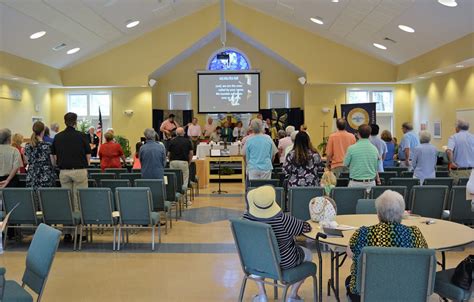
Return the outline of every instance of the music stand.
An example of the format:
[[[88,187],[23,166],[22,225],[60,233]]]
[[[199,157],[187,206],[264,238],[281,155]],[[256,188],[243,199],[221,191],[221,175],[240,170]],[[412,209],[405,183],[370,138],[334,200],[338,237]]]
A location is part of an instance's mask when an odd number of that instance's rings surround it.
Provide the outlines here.
[[[222,151],[223,150],[212,150],[211,148],[211,157],[219,157],[218,164],[218,189],[217,191],[213,191],[212,194],[225,194],[229,192],[222,190],[221,189],[221,157],[223,156]],[[213,155],[213,151],[215,152]],[[218,156],[217,154],[218,151]]]

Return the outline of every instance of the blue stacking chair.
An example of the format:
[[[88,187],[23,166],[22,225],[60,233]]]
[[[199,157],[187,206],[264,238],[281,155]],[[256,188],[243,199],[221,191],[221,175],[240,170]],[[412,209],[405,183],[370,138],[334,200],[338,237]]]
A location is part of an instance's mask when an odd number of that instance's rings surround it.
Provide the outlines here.
[[[87,168],[88,174],[90,177],[90,174],[95,173],[95,174],[100,173],[102,173],[102,170],[99,168]]]
[[[109,188],[113,191],[112,192],[113,197],[112,198],[114,207],[114,211],[117,211],[117,202],[115,199],[115,192],[116,188],[121,187],[130,187],[131,185],[130,181],[126,179],[101,179],[99,183],[99,187]]]
[[[431,186],[426,185],[422,186],[414,186],[412,189],[412,204],[411,213],[416,214],[426,217],[441,219],[443,215],[443,210],[444,210],[448,195],[448,186]]]
[[[377,214],[376,208],[375,205],[375,199],[360,199],[357,201],[356,210],[356,214]]]
[[[332,189],[331,194],[331,198],[336,202],[337,210],[337,214],[339,215],[356,214],[356,208],[358,199],[366,199],[366,189],[362,187],[337,187]]]
[[[44,224],[40,224],[35,233],[27,253],[26,262],[26,267],[22,279],[21,285],[14,281],[5,281],[6,268],[0,268],[0,273],[4,285],[0,300],[3,302],[33,301],[33,296],[24,288],[26,286],[38,295],[36,301],[40,302],[46,283],[59,243],[61,232]]]
[[[412,171],[402,171],[401,173],[401,177],[404,178],[413,178],[414,176],[414,172]]]
[[[349,178],[337,178],[336,183],[336,187],[348,187],[350,180]]]
[[[106,168],[104,172],[107,173],[111,173],[115,174],[115,178],[118,179],[120,178],[120,174],[124,173],[128,173],[128,169],[126,168]]]
[[[129,180],[130,184],[133,186],[135,182],[135,180],[140,179],[141,179],[141,174],[139,173],[121,173],[120,175],[120,179],[125,180]]]
[[[390,182],[390,186],[404,186],[407,188],[406,199],[406,209],[409,210],[411,209],[412,192],[412,187],[416,185],[420,185],[420,180],[415,178],[391,178]]]
[[[167,231],[167,226],[168,218],[169,216],[170,228],[172,228],[172,223],[171,210],[173,207],[170,201],[166,200],[166,189],[163,180],[153,179],[137,179],[135,182],[135,187],[145,187],[150,188],[152,196],[152,202],[153,208],[152,206],[153,211],[158,212],[165,212],[165,235]],[[177,210],[175,207],[176,219],[178,215]]]
[[[116,247],[116,236],[119,212],[114,212],[112,194],[112,190],[109,188],[84,188],[82,189],[78,189],[78,195],[81,217],[80,234],[82,239],[83,230],[84,227],[90,226],[90,237],[92,243],[92,226],[97,226],[101,228],[113,228],[113,251]],[[82,247],[82,240],[79,243],[79,251]]]
[[[402,172],[407,171],[408,171],[408,168],[404,167],[388,167],[384,168],[384,171],[387,172],[392,172],[392,171],[397,173],[397,177],[402,177]]]
[[[396,178],[398,174],[394,171],[389,171],[387,172],[379,172],[379,176],[381,180],[382,180],[384,185],[388,185],[390,183],[390,179],[392,178]]]
[[[100,181],[106,179],[115,179],[115,174],[113,173],[93,173],[89,174],[89,179],[92,179],[96,181],[97,185],[100,185]]]
[[[289,211],[291,215],[301,220],[305,221],[310,219],[309,207],[309,203],[312,198],[319,196],[324,196],[324,188],[318,187],[290,187],[288,191],[289,197]]]
[[[316,275],[317,269],[316,265],[312,262],[304,262],[300,265],[291,269],[283,270],[280,267],[281,258],[279,252],[278,244],[271,226],[267,224],[239,219],[231,219],[231,226],[234,239],[244,273],[242,284],[239,297],[239,301],[243,301],[243,297],[246,285],[248,279],[253,280],[258,280],[251,276],[256,275],[264,278],[273,279],[274,283],[263,281],[266,284],[273,286],[275,289],[275,298],[277,298],[277,287],[283,288],[283,301],[286,301],[287,291],[291,285],[309,277],[313,277],[313,289],[314,301],[317,301],[318,293],[317,279]]]
[[[171,172],[165,172],[164,175],[164,181],[166,189],[166,200],[170,201],[172,205],[176,207],[176,211],[179,211],[179,216],[183,215],[182,214],[183,202],[182,196],[178,191],[178,186],[176,174]],[[177,221],[177,216],[176,219]]]
[[[459,182],[455,185],[460,186],[466,186],[469,180],[469,178],[459,178],[458,181]]]
[[[274,187],[279,187],[280,185],[280,180],[278,179],[260,179],[256,180],[249,180],[249,187],[253,187],[255,188],[266,185],[271,185]]]
[[[276,201],[282,210],[283,211],[285,211],[285,195],[284,188],[280,187],[274,187],[276,195]],[[254,187],[250,187],[249,186],[248,191],[250,191],[257,188]]]
[[[474,292],[470,290],[466,290],[453,284],[451,281],[455,271],[455,267],[451,269],[443,270],[436,273],[436,277],[434,289],[434,292],[443,298],[458,302],[464,302],[473,301],[471,300],[474,296]],[[474,272],[473,277],[474,279]]]
[[[424,180],[423,185],[439,185],[448,186],[448,192],[450,192],[452,187],[454,183],[454,179],[450,177],[438,177],[434,178],[428,178]]]
[[[76,250],[77,237],[81,220],[81,213],[73,210],[72,199],[72,193],[70,189],[62,188],[38,188],[38,194],[44,223],[53,226],[62,225],[63,229],[74,229],[74,241],[73,250]]]
[[[472,225],[474,224],[474,213],[471,209],[471,201],[466,199],[466,186],[453,186],[451,190],[449,206],[449,220],[454,222]]]
[[[436,178],[441,177],[449,177],[449,171],[438,171],[438,170],[435,172]]]
[[[381,194],[387,190],[391,190],[400,193],[403,197],[405,201],[407,197],[407,187],[403,186],[374,186],[376,187],[372,187],[370,195],[371,198],[374,199],[378,198]]]
[[[130,187],[116,188],[116,199],[118,203],[120,215],[118,250],[120,250],[122,229],[141,228],[148,228],[152,229],[152,250],[155,251],[155,229],[158,228],[159,243],[161,243],[161,234],[160,217],[159,213],[152,211],[152,197],[150,188]]]
[[[378,247],[364,247],[362,251],[358,264],[357,287],[361,295],[361,301],[368,302],[395,301],[426,302],[433,292],[436,268],[436,260],[435,251],[430,249],[400,248]]]

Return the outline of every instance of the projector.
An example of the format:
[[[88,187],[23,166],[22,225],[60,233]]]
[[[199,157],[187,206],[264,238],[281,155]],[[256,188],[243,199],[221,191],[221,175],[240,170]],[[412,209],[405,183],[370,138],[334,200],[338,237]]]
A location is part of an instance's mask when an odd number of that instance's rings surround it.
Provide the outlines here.
[[[229,61],[230,56],[224,52],[217,54],[217,56],[216,56],[218,60],[223,61]]]

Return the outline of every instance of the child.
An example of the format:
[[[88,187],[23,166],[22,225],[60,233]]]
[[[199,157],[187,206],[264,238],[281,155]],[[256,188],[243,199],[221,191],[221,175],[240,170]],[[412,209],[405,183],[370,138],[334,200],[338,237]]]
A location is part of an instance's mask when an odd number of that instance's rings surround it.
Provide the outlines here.
[[[324,188],[326,196],[327,195],[329,195],[333,187],[334,188],[336,186],[337,180],[335,174],[331,171],[327,169],[326,169],[321,178],[320,185],[320,186]]]
[[[141,163],[139,159],[139,152],[141,147],[143,143],[141,142],[137,142],[136,145],[136,152],[133,159],[133,165],[132,169],[141,169]]]

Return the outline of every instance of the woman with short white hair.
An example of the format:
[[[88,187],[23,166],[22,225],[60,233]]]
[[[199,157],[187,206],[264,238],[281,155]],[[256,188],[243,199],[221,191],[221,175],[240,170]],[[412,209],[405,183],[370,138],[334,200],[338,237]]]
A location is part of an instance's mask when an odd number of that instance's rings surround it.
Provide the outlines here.
[[[428,248],[426,241],[418,227],[414,226],[406,226],[401,223],[403,217],[405,206],[405,202],[401,194],[391,190],[387,190],[375,200],[375,205],[379,223],[372,226],[363,226],[354,232],[351,238],[347,251],[348,256],[352,258],[351,274],[346,280],[347,293],[351,301],[360,301],[360,295],[357,289],[356,285],[358,273],[358,261],[363,248],[368,246],[385,247],[424,248]]]
[[[18,186],[18,179],[16,175],[19,168],[23,166],[22,164],[20,152],[16,148],[11,146],[11,141],[12,135],[10,129],[4,128],[6,129],[0,129],[0,188],[10,187],[14,187]]]
[[[420,179],[421,185],[426,178],[435,178],[436,174],[435,169],[437,161],[437,150],[435,146],[430,143],[431,138],[431,134],[427,131],[421,131],[419,135],[420,141],[420,145],[414,148],[413,152],[413,156],[412,165],[414,173],[413,177]]]

